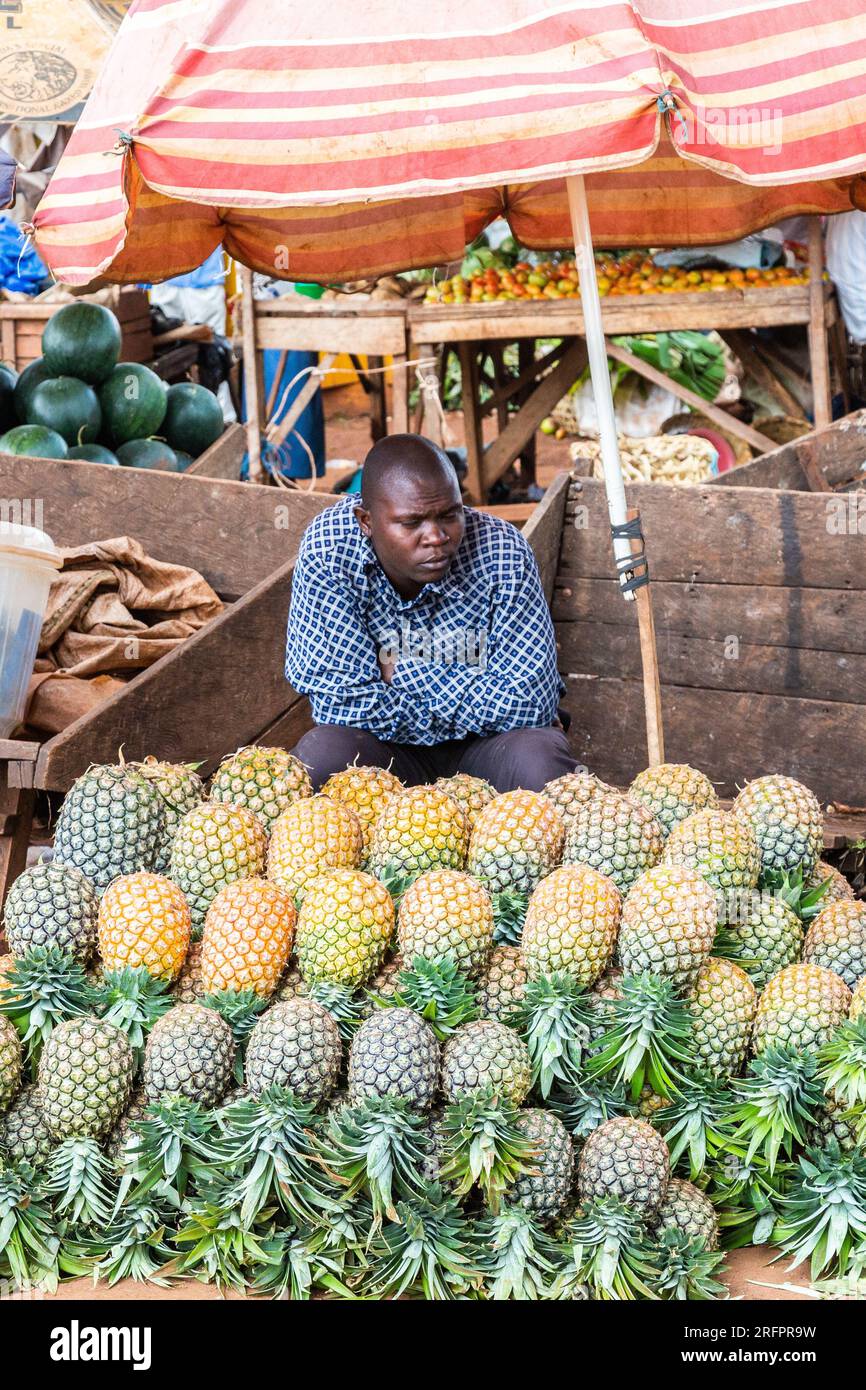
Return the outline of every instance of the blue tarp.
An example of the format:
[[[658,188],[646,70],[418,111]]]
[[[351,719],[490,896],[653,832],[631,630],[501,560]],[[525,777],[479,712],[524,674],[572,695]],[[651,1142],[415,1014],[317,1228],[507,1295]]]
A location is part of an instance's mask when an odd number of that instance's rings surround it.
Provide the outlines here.
[[[316,477],[322,477],[325,471],[325,441],[322,393],[318,389],[295,423],[294,429],[305,439],[314,456]],[[263,462],[267,468],[289,478],[303,479],[311,477],[310,459],[306,450],[292,432],[276,453],[272,450],[263,451]],[[276,420],[282,419],[292,402],[306,384],[308,378],[305,374],[295,383],[284,402],[283,394],[294,377],[306,367],[317,365],[318,354],[305,352],[288,352],[274,399],[279,408],[274,415]],[[262,353],[264,373],[264,400],[270,397],[281,354],[278,350],[266,350]],[[246,476],[248,461],[245,457],[241,476]],[[242,415],[246,419],[245,400]]]
[[[51,282],[47,269],[35,249],[32,242],[28,242],[18,226],[7,216],[0,216],[0,284],[5,289],[32,295],[37,294]]]

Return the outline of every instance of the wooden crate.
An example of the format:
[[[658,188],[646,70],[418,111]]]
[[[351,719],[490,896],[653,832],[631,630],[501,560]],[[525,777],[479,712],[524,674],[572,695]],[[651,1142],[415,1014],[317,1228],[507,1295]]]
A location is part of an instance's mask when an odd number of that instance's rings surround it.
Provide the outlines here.
[[[42,335],[48,319],[66,305],[60,303],[22,302],[0,304],[0,358],[19,372],[31,362],[41,356]],[[132,288],[121,290],[114,310],[121,324],[122,335],[121,360],[148,364],[153,359],[153,340],[150,323],[149,302],[145,291]]]
[[[866,410],[859,410],[770,451],[749,463],[720,475],[712,481],[715,485],[727,487],[767,487],[777,489],[848,492],[866,490]]]
[[[744,780],[771,772],[800,777],[823,801],[863,807],[866,797],[866,534],[828,524],[827,495],[767,488],[706,487],[681,488],[655,483],[627,487],[628,503],[640,509],[649,560],[661,678],[666,758],[705,769],[723,795],[733,795]],[[552,606],[575,754],[603,779],[624,786],[646,763],[646,750],[639,646],[634,605],[623,600],[613,574],[607,505],[601,481],[571,480],[557,561]]]

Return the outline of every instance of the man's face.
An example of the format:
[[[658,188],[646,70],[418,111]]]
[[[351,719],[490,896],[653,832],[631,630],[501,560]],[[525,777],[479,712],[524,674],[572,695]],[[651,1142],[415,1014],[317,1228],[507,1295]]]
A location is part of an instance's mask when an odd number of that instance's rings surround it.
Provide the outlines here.
[[[427,584],[443,578],[462,540],[465,527],[464,512],[457,480],[443,472],[442,476],[426,481],[398,474],[389,485],[386,495],[376,497],[369,510],[359,506],[355,511],[362,531],[372,541],[377,557],[390,581],[403,597],[413,598]]]

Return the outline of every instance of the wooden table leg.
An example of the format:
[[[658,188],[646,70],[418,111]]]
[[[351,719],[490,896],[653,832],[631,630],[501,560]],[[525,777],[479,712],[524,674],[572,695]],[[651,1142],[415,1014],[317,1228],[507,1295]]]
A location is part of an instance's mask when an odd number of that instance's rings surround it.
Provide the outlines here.
[[[419,399],[418,416],[421,418],[416,420],[416,430],[435,443],[441,446],[443,444],[441,416],[434,403],[427,398],[426,394],[422,389]],[[416,343],[413,353],[415,359],[438,359],[437,346],[429,344]],[[437,372],[435,366],[431,365],[422,369],[425,377],[436,378]]]
[[[460,342],[458,351],[461,368],[463,414],[464,418],[467,458],[467,472],[465,490],[467,500],[472,504],[485,501],[485,491],[483,481],[483,444],[482,421],[478,396],[479,380],[477,344],[473,342]]]
[[[409,391],[408,373],[405,365],[407,360],[405,354],[393,358],[391,401],[391,433],[407,433],[409,428],[409,407],[408,403]]]
[[[7,788],[0,799],[0,908],[2,908],[10,886],[25,868],[35,805],[35,791],[30,789]]]
[[[253,295],[253,272],[247,267],[242,267],[242,288],[243,296],[241,310],[242,320],[243,366],[244,378],[248,460],[249,460],[249,481],[264,482],[264,471],[261,460],[262,399],[263,395],[262,384],[263,363],[256,347],[256,334],[255,303]]]
[[[813,398],[813,413],[815,429],[831,424],[832,410],[823,274],[823,241],[820,218],[814,215],[809,222],[809,312],[808,339]]]
[[[519,473],[521,489],[525,491],[536,482],[537,433],[533,432],[521,451],[519,458]],[[535,339],[520,339],[518,345],[518,365],[520,374],[530,368],[535,358]],[[520,395],[521,404],[532,392],[534,383],[530,383]]]
[[[851,394],[848,367],[847,338],[843,319],[839,316],[829,329],[829,335],[833,356],[843,400],[843,407],[845,415],[851,411]]]

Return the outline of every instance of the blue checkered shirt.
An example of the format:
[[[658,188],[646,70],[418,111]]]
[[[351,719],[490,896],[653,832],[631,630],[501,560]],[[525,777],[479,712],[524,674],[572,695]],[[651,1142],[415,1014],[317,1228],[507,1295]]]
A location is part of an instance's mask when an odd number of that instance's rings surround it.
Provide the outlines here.
[[[551,726],[561,691],[552,623],[532,551],[514,525],[467,507],[465,536],[444,578],[427,584],[413,600],[403,599],[393,588],[353,513],[359,499],[349,496],[323,511],[308,527],[302,539],[293,581],[287,636],[286,677],[297,690],[309,696],[316,723],[360,727],[385,740],[422,745],[528,727]],[[384,681],[379,664],[380,655],[397,662],[390,684]]]

